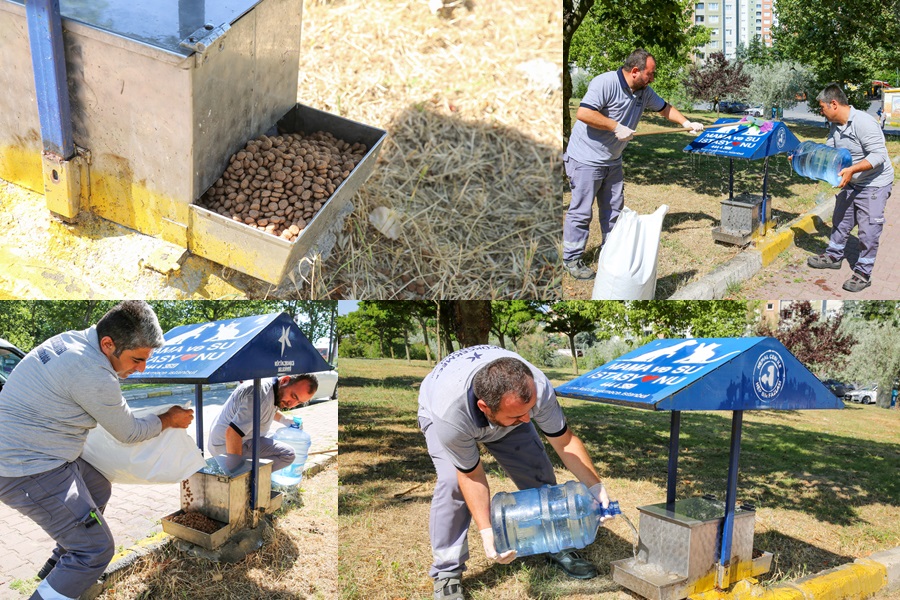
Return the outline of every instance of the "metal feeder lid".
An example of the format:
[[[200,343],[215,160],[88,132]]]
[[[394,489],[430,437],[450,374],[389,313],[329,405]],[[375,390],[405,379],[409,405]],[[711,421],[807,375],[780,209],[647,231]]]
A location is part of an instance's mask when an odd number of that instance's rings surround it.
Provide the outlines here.
[[[280,375],[326,371],[332,368],[322,357],[287,313],[270,314],[188,325],[174,328],[165,335],[166,343],[151,354],[145,372],[132,374],[127,381],[163,383],[214,383],[253,379]]]
[[[814,375],[774,337],[743,338],[667,339],[656,340],[556,388],[556,393],[561,396],[624,405],[652,410],[687,411],[692,410],[774,410],[841,409],[844,405]]]
[[[799,140],[781,121],[774,121],[772,129],[764,133],[760,132],[758,127],[751,127],[749,123],[731,119],[723,118],[717,120],[714,124],[735,123],[735,128],[727,127],[705,130],[684,148],[684,152],[754,160],[792,151],[800,144]]]
[[[205,32],[221,32],[257,5],[262,0],[202,0],[189,2],[170,0],[112,0],[101,4],[88,0],[60,0],[60,12],[63,19],[70,19],[100,30],[181,56],[187,56],[201,49],[190,46],[202,41]],[[24,0],[7,0],[14,3],[24,6]]]

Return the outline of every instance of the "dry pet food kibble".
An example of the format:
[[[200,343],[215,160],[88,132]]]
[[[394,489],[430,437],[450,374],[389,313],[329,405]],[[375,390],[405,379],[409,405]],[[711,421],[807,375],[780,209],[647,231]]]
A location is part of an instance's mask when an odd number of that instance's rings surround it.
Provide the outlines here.
[[[187,512],[171,517],[172,521],[183,526],[205,533],[210,534],[224,526],[224,524],[214,520],[198,512]]]
[[[200,199],[200,205],[243,224],[292,241],[296,239],[331,195],[362,159],[368,149],[361,143],[352,144],[336,139],[332,134],[320,131],[306,137],[301,134],[264,135],[247,143],[244,149],[232,156],[225,172]]]

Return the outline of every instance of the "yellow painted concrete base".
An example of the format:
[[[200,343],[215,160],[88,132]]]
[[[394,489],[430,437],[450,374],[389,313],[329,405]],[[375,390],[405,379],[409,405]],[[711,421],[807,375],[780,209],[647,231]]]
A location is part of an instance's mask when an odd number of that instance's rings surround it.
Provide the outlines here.
[[[767,588],[762,586],[754,579],[741,580],[730,589],[724,591],[716,590],[690,596],[690,600],[861,600],[872,595],[887,584],[887,571],[885,566],[873,560],[859,559],[853,563],[845,565],[810,576],[789,584]]]
[[[759,238],[756,242],[756,248],[760,253],[762,257],[762,265],[766,266],[775,260],[778,255],[793,244],[795,235],[798,231],[802,231],[811,234],[818,232],[816,224],[819,217],[812,215],[805,215],[796,222],[790,225],[790,227],[776,233],[770,233],[764,237]]]

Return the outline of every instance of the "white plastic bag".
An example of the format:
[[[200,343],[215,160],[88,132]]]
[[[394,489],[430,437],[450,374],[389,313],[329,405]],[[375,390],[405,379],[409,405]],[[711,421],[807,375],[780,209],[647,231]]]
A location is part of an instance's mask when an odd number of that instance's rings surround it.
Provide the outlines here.
[[[638,215],[634,210],[624,207],[599,256],[597,273],[591,299],[622,300],[652,300],[655,294],[658,250],[663,219],[668,210],[668,205],[662,205],[652,215]]]
[[[81,457],[113,483],[143,484],[178,483],[206,466],[202,453],[185,429],[169,428],[162,431],[158,437],[128,445],[115,439],[108,431],[99,425],[88,433],[83,452]],[[152,414],[160,414],[168,410],[168,406],[135,410],[135,417],[142,417]]]

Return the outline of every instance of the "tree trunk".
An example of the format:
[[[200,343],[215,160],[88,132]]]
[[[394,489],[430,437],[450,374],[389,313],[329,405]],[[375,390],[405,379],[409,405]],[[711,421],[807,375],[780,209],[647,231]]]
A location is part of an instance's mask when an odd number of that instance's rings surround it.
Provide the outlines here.
[[[391,359],[395,359],[395,355],[394,350],[393,343],[389,343],[389,347],[391,356]]]
[[[575,334],[569,334],[568,336],[570,343],[570,348],[572,353],[574,373],[577,375],[579,374],[577,362],[577,354],[575,344]]]
[[[427,326],[424,319],[420,316],[418,316],[417,319],[419,323],[422,330],[425,347],[426,357],[427,361],[430,363],[432,362],[428,335]]]
[[[441,345],[441,305],[440,301],[435,301],[436,305],[436,340],[437,362],[442,361],[443,355]]]
[[[440,324],[442,349],[444,356],[451,354],[454,350],[452,342],[451,333],[453,330],[453,301],[439,301],[440,305],[439,310],[439,318]]]
[[[499,343],[502,348],[506,349],[505,342],[505,338],[504,333],[500,332],[496,335],[498,335],[498,339]]]
[[[490,301],[453,301],[453,313],[456,337],[460,344],[460,348],[486,344],[489,342],[489,336],[492,322]]]
[[[406,355],[406,359],[407,363],[411,363],[410,352],[409,339],[408,330],[404,327],[404,343]]]
[[[567,146],[571,129],[571,119],[569,104],[572,94],[572,82],[569,70],[569,56],[571,39],[585,17],[594,4],[594,0],[563,0],[564,17],[563,34],[563,147],[564,151]]]

